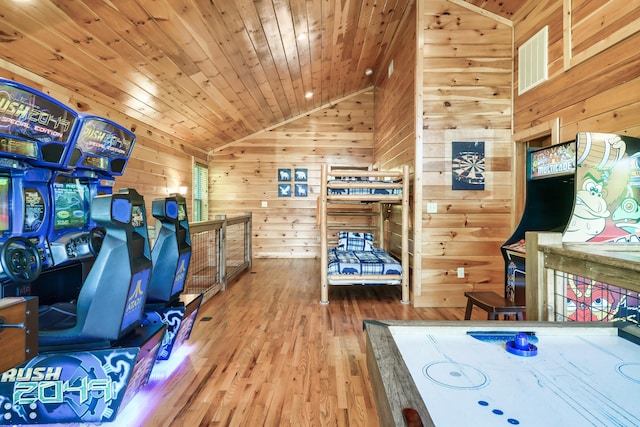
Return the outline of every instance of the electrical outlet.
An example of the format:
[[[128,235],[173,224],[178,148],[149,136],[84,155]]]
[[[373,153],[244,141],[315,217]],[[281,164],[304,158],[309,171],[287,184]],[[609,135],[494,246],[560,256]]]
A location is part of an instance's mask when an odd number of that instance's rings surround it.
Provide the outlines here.
[[[266,201],[261,201],[261,207],[264,208],[268,207],[268,202]]]
[[[457,268],[457,277],[460,278],[464,278],[465,276],[465,271],[464,267],[461,267]]]
[[[437,213],[437,208],[438,210],[437,204],[438,203],[427,203],[427,213]]]

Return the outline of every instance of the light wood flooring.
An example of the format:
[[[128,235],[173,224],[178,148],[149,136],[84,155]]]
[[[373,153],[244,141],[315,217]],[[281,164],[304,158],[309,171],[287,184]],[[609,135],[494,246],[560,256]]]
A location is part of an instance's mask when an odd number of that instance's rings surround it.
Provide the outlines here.
[[[463,309],[414,308],[400,303],[400,290],[396,287],[374,286],[331,287],[329,305],[319,305],[319,261],[312,259],[259,259],[254,261],[253,268],[201,307],[190,340],[180,349],[190,353],[178,368],[164,379],[152,381],[119,415],[116,421],[109,425],[162,426],[356,426],[375,427],[379,425],[366,367],[365,354],[365,334],[361,323],[366,319],[461,320],[465,314]],[[473,319],[484,319],[486,314],[474,311]]]

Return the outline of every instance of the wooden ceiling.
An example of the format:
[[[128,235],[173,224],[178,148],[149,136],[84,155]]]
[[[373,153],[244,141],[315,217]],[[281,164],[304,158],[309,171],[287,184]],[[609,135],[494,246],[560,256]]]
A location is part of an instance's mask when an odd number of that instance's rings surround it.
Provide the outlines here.
[[[372,85],[379,73],[386,73],[391,52],[386,49],[400,25],[415,25],[406,21],[406,12],[415,0],[40,0],[3,0],[0,12],[0,65],[10,63],[119,111],[184,141],[208,153],[246,136],[309,112]],[[521,0],[466,0],[470,4],[511,19]],[[368,67],[374,72],[370,77],[364,73]]]

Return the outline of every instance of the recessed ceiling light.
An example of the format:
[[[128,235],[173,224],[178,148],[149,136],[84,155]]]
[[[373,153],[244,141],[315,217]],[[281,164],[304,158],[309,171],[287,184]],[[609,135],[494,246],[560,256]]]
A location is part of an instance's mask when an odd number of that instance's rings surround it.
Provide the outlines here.
[[[297,36],[297,40],[300,41],[305,40],[307,37],[306,33],[302,33]]]
[[[313,97],[313,92],[306,92],[305,94],[305,98],[309,99]]]

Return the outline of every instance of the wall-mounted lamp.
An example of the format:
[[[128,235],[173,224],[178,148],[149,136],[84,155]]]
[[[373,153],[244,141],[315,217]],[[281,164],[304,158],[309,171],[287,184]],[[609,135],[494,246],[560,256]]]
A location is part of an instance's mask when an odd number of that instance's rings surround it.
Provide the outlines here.
[[[167,194],[176,194],[176,193],[184,196],[187,192],[187,186],[180,186],[176,187],[167,187]]]

